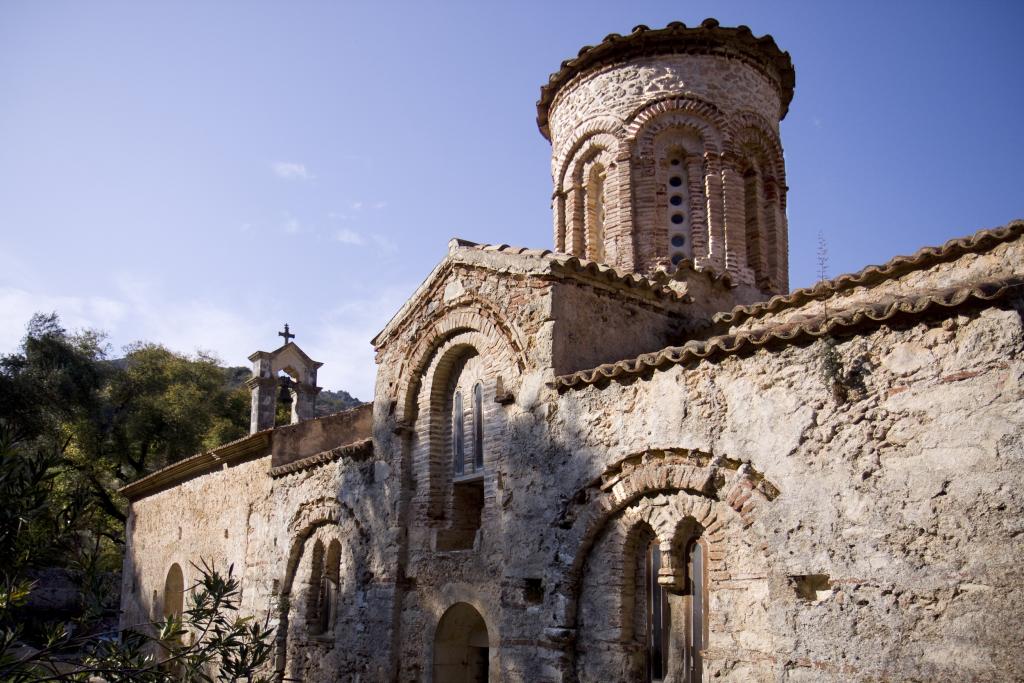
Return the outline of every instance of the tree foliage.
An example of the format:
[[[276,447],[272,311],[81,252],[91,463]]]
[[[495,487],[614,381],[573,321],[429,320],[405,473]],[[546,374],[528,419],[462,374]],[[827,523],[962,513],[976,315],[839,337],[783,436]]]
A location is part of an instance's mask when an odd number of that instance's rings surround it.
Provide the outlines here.
[[[178,460],[244,435],[248,428],[249,397],[209,353],[186,356],[149,342],[130,345],[119,360],[110,360],[104,334],[93,331],[67,332],[55,314],[35,315],[29,323],[19,352],[0,357],[0,501],[0,662],[0,680],[88,680],[87,671],[108,680],[252,680],[253,662],[264,663],[269,651],[263,644],[266,628],[236,617],[238,581],[204,566],[204,578],[192,594],[196,601],[181,622],[161,626],[191,633],[187,648],[159,638],[173,666],[153,661],[154,641],[144,634],[123,634],[115,639],[101,631],[100,616],[118,598],[108,579],[120,566],[126,507],[117,490],[127,483]],[[28,607],[34,569],[56,566],[71,570],[80,583],[80,609],[71,622],[55,626],[37,621]]]

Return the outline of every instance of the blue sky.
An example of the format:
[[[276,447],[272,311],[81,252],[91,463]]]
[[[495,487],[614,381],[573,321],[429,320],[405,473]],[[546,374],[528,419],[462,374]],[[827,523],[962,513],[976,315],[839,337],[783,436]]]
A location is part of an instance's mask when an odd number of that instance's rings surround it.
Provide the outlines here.
[[[375,368],[369,341],[444,254],[449,237],[551,247],[549,146],[535,127],[535,100],[548,75],[582,46],[642,23],[658,28],[675,19],[694,25],[709,16],[771,35],[794,59],[797,76],[795,99],[781,129],[788,171],[792,287],[814,282],[818,230],[827,236],[832,276],[1023,216],[1024,62],[1019,49],[1024,2],[615,2],[581,1],[494,3],[484,2],[11,2],[0,6],[0,353],[15,349],[31,312],[57,310],[69,326],[107,329],[114,352],[137,338],[163,343],[179,351],[210,350],[237,366],[254,350],[275,348],[281,323],[288,321],[309,354],[324,362],[320,384],[370,399]]]

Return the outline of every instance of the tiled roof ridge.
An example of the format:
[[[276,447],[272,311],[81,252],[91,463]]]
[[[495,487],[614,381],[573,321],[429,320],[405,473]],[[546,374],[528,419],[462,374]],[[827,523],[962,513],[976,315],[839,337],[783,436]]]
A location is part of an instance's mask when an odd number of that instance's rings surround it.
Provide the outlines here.
[[[1024,287],[1024,277],[1014,277],[978,282],[937,290],[926,293],[892,298],[887,301],[848,309],[828,316],[821,316],[743,333],[719,335],[703,341],[692,340],[681,346],[669,347],[633,358],[557,377],[549,385],[560,390],[595,384],[605,379],[615,379],[640,375],[650,370],[708,358],[715,355],[730,355],[762,347],[774,342],[786,344],[822,337],[854,328],[867,323],[882,323],[900,314],[921,315],[935,308],[956,308],[972,300],[986,302],[1002,298],[1015,288]]]
[[[630,34],[624,35],[613,33],[608,35],[598,44],[581,48],[576,57],[562,61],[559,71],[550,75],[547,83],[541,87],[541,94],[537,104],[537,124],[542,134],[549,139],[548,116],[549,110],[559,90],[575,76],[592,68],[634,56],[680,52],[708,52],[728,46],[737,53],[760,64],[779,85],[783,118],[792,99],[795,83],[795,73],[789,53],[781,50],[770,35],[754,36],[750,28],[744,25],[733,27],[721,27],[717,19],[707,18],[698,27],[688,27],[682,22],[674,21],[659,29],[652,29],[645,25],[635,26]]]
[[[178,472],[183,477],[201,474],[200,470],[213,464],[232,460],[234,456],[248,454],[250,442],[254,448],[270,445],[273,432],[300,425],[307,425],[309,423],[364,409],[373,402],[366,402],[343,410],[312,418],[293,424],[273,426],[244,436],[211,449],[199,452],[159,469],[129,483],[119,489],[123,495],[132,496],[135,491],[146,491],[154,482]]]
[[[365,455],[372,453],[373,447],[372,438],[368,437],[363,439],[318,453],[271,469],[269,473],[271,477],[278,477],[308,469],[332,462],[346,456],[353,456],[368,451]]]
[[[152,489],[160,487],[163,479],[179,481],[205,473],[213,465],[233,461],[238,458],[250,455],[264,448],[270,448],[272,434],[275,428],[271,427],[242,437],[209,450],[200,452],[159,469],[121,487],[118,492],[130,498],[147,493]]]
[[[869,286],[893,279],[908,272],[958,258],[966,254],[984,251],[1004,242],[1012,241],[1024,234],[1024,220],[1017,219],[997,228],[983,229],[969,236],[951,239],[940,246],[923,247],[911,255],[899,255],[880,265],[870,265],[854,273],[844,274],[832,279],[820,282],[811,287],[798,289],[788,294],[775,296],[766,301],[753,304],[736,306],[731,311],[718,313],[713,318],[714,322],[735,325],[747,319],[803,305],[812,301],[825,299],[837,293],[861,286]]]
[[[686,301],[688,296],[668,286],[671,282],[681,280],[683,274],[687,271],[704,275],[712,282],[727,287],[732,287],[732,279],[728,273],[697,267],[691,259],[685,259],[680,262],[674,272],[658,271],[650,276],[632,272],[621,272],[611,265],[552,250],[512,246],[507,244],[490,244],[478,243],[456,237],[451,243],[453,247],[492,253],[506,253],[543,259],[566,271],[624,285],[628,289],[637,289],[643,291],[649,291],[655,295]]]

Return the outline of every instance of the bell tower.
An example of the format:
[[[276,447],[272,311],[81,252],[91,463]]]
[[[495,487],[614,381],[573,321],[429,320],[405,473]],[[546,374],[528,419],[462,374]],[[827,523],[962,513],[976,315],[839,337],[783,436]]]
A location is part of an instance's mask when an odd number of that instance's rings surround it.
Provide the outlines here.
[[[578,257],[603,262],[619,270],[650,275],[659,270],[706,269],[729,273],[733,282],[756,298],[788,291],[788,256],[785,169],[778,124],[786,114],[793,95],[795,73],[788,53],[781,51],[770,36],[755,37],[748,27],[726,28],[709,18],[696,28],[675,22],[660,30],[638,25],[628,36],[613,34],[564,63],[542,88],[537,106],[539,131],[552,143],[553,204],[555,249]]]
[[[248,357],[252,364],[253,376],[245,382],[251,391],[251,421],[250,434],[274,427],[278,403],[282,402],[291,406],[291,424],[315,417],[315,398],[322,388],[317,386],[317,370],[323,364],[313,360],[292,341],[295,337],[285,323],[284,331],[277,334],[285,339],[285,344],[272,352],[258,351]]]

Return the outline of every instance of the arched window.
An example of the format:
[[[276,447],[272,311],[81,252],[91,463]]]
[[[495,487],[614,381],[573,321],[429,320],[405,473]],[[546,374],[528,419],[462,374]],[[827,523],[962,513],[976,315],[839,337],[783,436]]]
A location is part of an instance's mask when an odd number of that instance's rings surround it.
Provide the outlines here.
[[[317,540],[314,545],[311,557],[311,563],[308,589],[307,612],[306,619],[309,631],[314,634],[320,633],[323,579],[325,574],[325,555],[323,541]]]
[[[667,156],[666,210],[667,232],[669,240],[668,251],[672,266],[677,267],[685,259],[692,257],[692,244],[689,190],[689,181],[687,169],[687,160],[682,150],[675,149],[670,151]]]
[[[684,675],[682,680],[688,683],[699,683],[702,679],[702,669],[701,652],[705,645],[705,625],[706,593],[704,545],[699,538],[694,538],[688,544],[686,554],[686,595],[687,621],[686,625],[687,631],[683,652]]]
[[[652,683],[664,680],[668,670],[669,638],[671,623],[670,607],[667,594],[657,580],[662,565],[661,548],[655,538],[647,546],[645,569],[646,622],[647,626],[646,639],[646,680]]]
[[[760,174],[755,168],[750,168],[743,175],[745,221],[745,236],[747,259],[748,265],[753,272],[756,284],[760,287],[766,277],[765,248],[765,228],[761,211],[762,179]]]
[[[461,391],[456,391],[453,398],[451,422],[452,426],[452,444],[454,471],[456,476],[465,474],[465,439],[464,420],[463,401]]]
[[[606,172],[603,165],[595,162],[591,164],[586,176],[585,201],[585,220],[586,258],[600,262],[605,262],[605,182]]]
[[[336,598],[339,584],[340,564],[340,541],[332,540],[328,547],[324,567],[321,573],[320,587],[318,593],[317,615],[318,619],[318,632],[322,634],[330,631],[333,627],[335,620]]]
[[[176,617],[180,618],[183,612],[184,590],[184,585],[183,574],[180,566],[176,563],[171,565],[165,580],[163,608],[163,615],[165,619]]]
[[[482,470],[484,465],[483,456],[484,419],[483,414],[483,388],[481,383],[477,382],[473,388],[473,462],[475,470]]]

